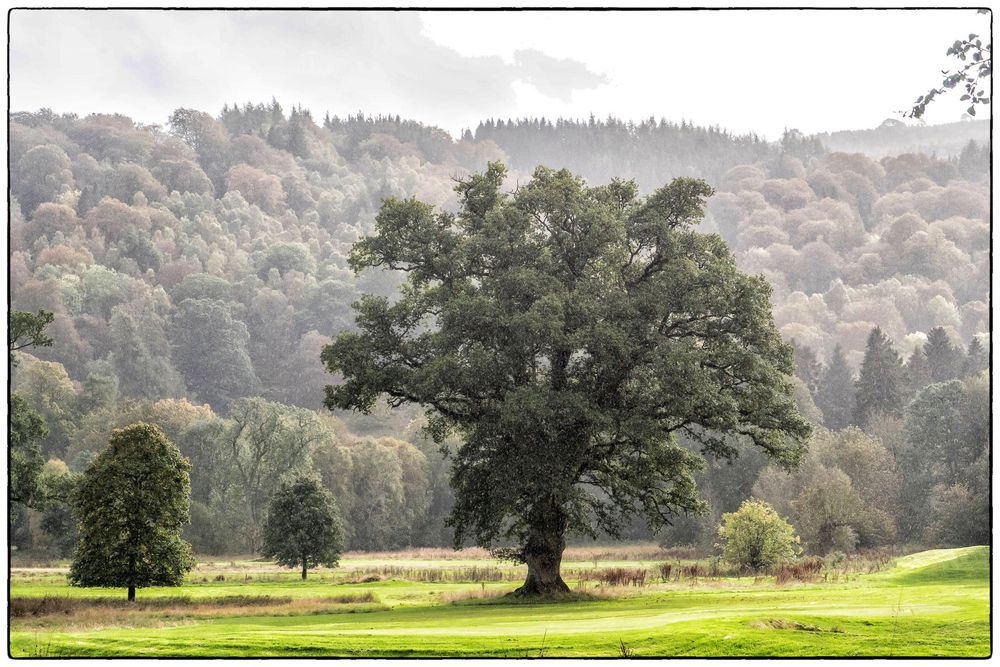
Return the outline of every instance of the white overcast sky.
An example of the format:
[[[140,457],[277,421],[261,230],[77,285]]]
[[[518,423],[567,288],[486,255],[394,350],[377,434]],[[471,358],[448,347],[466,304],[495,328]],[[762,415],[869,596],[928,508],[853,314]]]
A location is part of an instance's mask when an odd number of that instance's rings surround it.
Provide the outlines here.
[[[390,12],[130,11],[14,10],[10,16],[10,90],[12,111],[49,107],[57,112],[119,112],[145,123],[164,123],[174,108],[191,107],[217,114],[225,102],[269,101],[273,95],[286,107],[300,103],[315,114],[392,113],[437,125],[456,134],[488,117],[615,115],[632,120],[651,116],[719,125],[737,132],[755,131],[773,140],[787,127],[813,132],[876,127],[941,80],[940,71],[953,65],[945,53],[951,42],[972,32],[989,36],[989,18],[972,10],[927,10],[615,12]],[[925,118],[930,124],[957,121],[965,108],[952,93],[929,108]]]

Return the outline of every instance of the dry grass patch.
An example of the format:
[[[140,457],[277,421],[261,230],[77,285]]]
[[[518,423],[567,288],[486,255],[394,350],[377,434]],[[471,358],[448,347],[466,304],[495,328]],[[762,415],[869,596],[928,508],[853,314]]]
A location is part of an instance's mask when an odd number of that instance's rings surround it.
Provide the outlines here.
[[[646,585],[648,571],[643,568],[627,568],[617,567],[611,568],[585,571],[581,572],[579,578],[581,582],[595,580],[610,586],[627,586],[642,587]]]
[[[442,602],[452,603],[470,600],[477,600],[498,598],[503,597],[509,593],[509,591],[500,589],[490,589],[483,588],[479,589],[474,589],[459,591],[446,591],[441,594],[441,598]]]
[[[348,561],[352,559],[379,560],[493,560],[486,549],[475,547],[458,550],[447,548],[417,548],[395,551],[347,551],[342,556],[342,560]]]
[[[655,544],[636,544],[634,545],[587,547],[568,547],[563,554],[563,561],[580,561],[584,562],[611,561],[639,561],[662,560],[679,557],[672,554],[672,550],[668,551]]]
[[[141,599],[131,603],[121,598],[73,598],[57,596],[38,598],[11,598],[9,607],[12,629],[21,631],[34,629],[57,630],[69,632],[110,628],[169,627],[189,623],[208,618],[242,616],[289,616],[378,610],[384,608],[376,594],[370,591],[313,598],[298,598],[271,596],[231,596],[215,598],[193,599],[185,597],[173,597]]]
[[[366,583],[388,579],[396,579],[414,582],[435,583],[449,582],[454,583],[468,583],[518,581],[524,579],[524,571],[513,568],[503,568],[490,565],[440,568],[442,567],[412,567],[387,565],[385,566],[355,568],[348,571],[349,575],[339,580],[340,583]]]
[[[779,566],[776,572],[776,583],[783,584],[793,581],[809,582],[818,580],[821,571],[824,565],[823,559],[815,557],[809,557],[794,563],[786,564]]]

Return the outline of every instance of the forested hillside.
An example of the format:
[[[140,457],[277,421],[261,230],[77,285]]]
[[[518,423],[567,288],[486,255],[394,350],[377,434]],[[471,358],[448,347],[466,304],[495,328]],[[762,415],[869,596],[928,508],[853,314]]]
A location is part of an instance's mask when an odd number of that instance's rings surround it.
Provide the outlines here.
[[[878,160],[859,153],[831,153],[819,139],[790,131],[776,144],[715,129],[658,122],[488,121],[456,141],[439,129],[394,117],[313,118],[307,110],[271,104],[225,107],[220,116],[179,108],[164,127],[139,125],[122,116],[58,116],[45,111],[10,116],[10,285],[13,310],[53,312],[52,347],[33,348],[14,371],[14,389],[45,421],[43,482],[54,488],[83,469],[108,440],[110,428],[142,420],[158,423],[191,461],[192,521],[185,534],[199,553],[250,553],[260,546],[262,513],[283,475],[306,467],[316,470],[338,501],[352,549],[449,544],[448,463],[420,430],[420,414],[412,409],[382,409],[370,417],[321,410],[324,385],[335,382],[318,359],[323,345],[354,323],[351,305],[361,293],[393,294],[400,278],[388,272],[355,276],[346,262],[352,244],[370,231],[384,197],[411,197],[446,208],[455,207],[454,180],[499,159],[510,164],[512,189],[539,164],[570,169],[597,184],[617,176],[635,179],[644,194],[680,175],[703,177],[716,189],[703,230],[717,232],[729,243],[742,270],[765,275],[773,288],[773,316],[783,336],[796,344],[800,410],[820,427],[804,467],[790,477],[750,454],[738,466],[716,463],[702,474],[702,487],[712,504],[712,517],[682,519],[663,539],[711,547],[715,519],[754,492],[794,518],[809,548],[819,552],[897,542],[972,543],[988,537],[988,477],[989,219],[988,146],[968,143],[955,159],[903,153]],[[67,508],[56,499],[18,513],[13,541],[19,548],[63,552],[73,543]],[[955,428],[939,433],[926,419],[931,411],[945,411]]]
[[[932,126],[906,125],[895,119],[888,119],[877,128],[865,130],[852,130],[818,134],[817,138],[831,150],[845,152],[860,152],[877,159],[890,155],[918,152],[943,158],[959,157],[971,140],[982,145],[988,144],[990,137],[990,121],[968,119],[958,122]]]

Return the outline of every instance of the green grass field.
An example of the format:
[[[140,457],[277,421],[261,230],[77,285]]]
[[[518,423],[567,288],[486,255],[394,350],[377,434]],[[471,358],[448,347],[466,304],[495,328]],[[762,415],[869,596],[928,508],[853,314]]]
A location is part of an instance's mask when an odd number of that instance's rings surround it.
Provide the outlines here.
[[[990,579],[988,546],[923,552],[899,558],[892,567],[870,574],[848,574],[823,581],[778,585],[773,577],[701,579],[651,583],[641,588],[598,587],[594,582],[567,581],[578,592],[565,601],[528,603],[498,596],[516,587],[520,568],[477,559],[345,559],[338,570],[318,570],[304,583],[296,574],[259,563],[201,563],[183,587],[142,589],[133,608],[121,602],[124,590],[70,588],[63,569],[13,569],[11,583],[12,608],[35,604],[47,611],[13,614],[9,648],[13,657],[104,656],[289,656],[410,657],[725,656],[990,656]],[[398,578],[364,582],[363,572],[387,563],[400,569],[439,568],[445,581],[410,581]],[[501,581],[451,581],[474,573],[477,566]],[[566,563],[566,573],[616,562]]]

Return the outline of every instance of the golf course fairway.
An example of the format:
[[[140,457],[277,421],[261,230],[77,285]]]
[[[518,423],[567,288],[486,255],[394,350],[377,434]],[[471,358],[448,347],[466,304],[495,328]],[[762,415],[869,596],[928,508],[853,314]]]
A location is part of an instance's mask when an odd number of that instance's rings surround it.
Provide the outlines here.
[[[990,549],[984,546],[922,552],[898,558],[889,569],[809,583],[776,584],[774,577],[724,578],[655,583],[642,587],[586,588],[569,579],[570,586],[583,591],[564,601],[528,602],[496,596],[517,586],[510,581],[470,582],[414,582],[398,579],[343,584],[317,576],[301,582],[296,576],[217,581],[207,576],[179,588],[142,589],[138,600],[179,599],[176,606],[147,607],[143,612],[101,605],[97,598],[123,597],[121,590],[69,588],[64,571],[14,569],[10,593],[12,601],[39,602],[42,598],[71,597],[77,606],[63,612],[15,615],[11,620],[10,653],[13,657],[110,656],[154,657],[267,656],[422,657],[887,656],[952,656],[983,657],[990,656]],[[236,595],[258,603],[253,609],[222,603]],[[267,605],[265,597],[281,598],[281,605]]]

